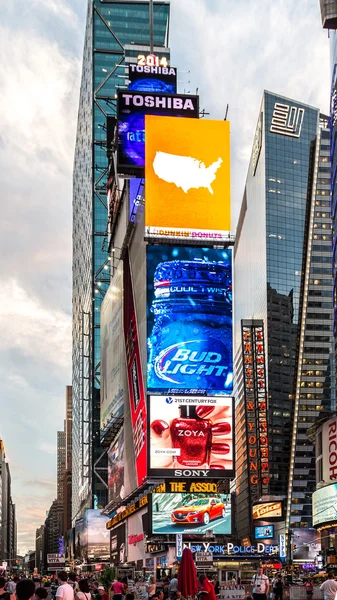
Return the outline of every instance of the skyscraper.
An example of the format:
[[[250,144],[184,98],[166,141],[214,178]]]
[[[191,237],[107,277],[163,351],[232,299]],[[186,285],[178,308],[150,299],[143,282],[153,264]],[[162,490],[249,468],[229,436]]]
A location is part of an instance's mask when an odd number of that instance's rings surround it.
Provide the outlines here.
[[[265,91],[263,97],[238,225],[235,250],[235,346],[237,417],[239,431],[243,433],[245,425],[244,388],[242,361],[241,319],[258,319],[263,321],[265,332],[268,409],[269,493],[274,496],[286,499],[286,527],[311,527],[311,494],[315,487],[315,460],[313,448],[307,438],[307,430],[321,414],[331,409],[334,388],[331,377],[334,367],[334,351],[332,333],[331,222],[329,211],[329,135],[326,118],[317,109]],[[245,437],[238,435],[237,463],[238,531],[240,536],[251,532],[249,472]]]
[[[126,56],[135,56],[150,43],[149,1],[122,1],[89,0],[86,27],[75,155],[73,185],[73,439],[72,517],[74,521],[87,508],[105,506],[107,499],[105,464],[100,445],[100,307],[110,281],[108,246],[108,210],[106,196],[108,165],[106,146],[107,131],[106,122],[107,116],[116,116],[116,92],[123,79]],[[154,50],[167,46],[169,23],[169,2],[154,2],[153,13],[153,32]]]
[[[64,478],[66,470],[66,434],[65,430],[63,431],[58,431],[57,434],[57,497],[59,501],[63,502],[63,496]]]

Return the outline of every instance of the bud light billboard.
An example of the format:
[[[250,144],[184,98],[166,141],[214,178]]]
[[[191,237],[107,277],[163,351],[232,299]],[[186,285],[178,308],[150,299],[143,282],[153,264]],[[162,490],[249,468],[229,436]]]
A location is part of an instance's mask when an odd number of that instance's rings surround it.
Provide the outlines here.
[[[148,445],[149,449],[148,466],[148,475],[161,478],[166,477],[191,479],[222,479],[234,477],[234,441],[233,398],[228,396],[206,396],[150,395],[148,399]],[[177,491],[184,491],[178,487]]]
[[[147,318],[148,340],[147,390],[152,393],[177,394],[212,395],[232,394],[233,386],[232,327],[232,253],[230,249],[218,250],[207,248],[176,246],[147,246]]]

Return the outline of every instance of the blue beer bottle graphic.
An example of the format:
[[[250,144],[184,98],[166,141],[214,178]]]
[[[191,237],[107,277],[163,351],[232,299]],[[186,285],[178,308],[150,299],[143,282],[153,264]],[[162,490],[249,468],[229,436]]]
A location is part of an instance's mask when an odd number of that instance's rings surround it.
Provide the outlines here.
[[[231,393],[233,365],[232,354],[232,279],[230,263],[223,261],[216,262],[199,259],[166,261],[157,265],[154,276],[154,295],[151,311],[154,315],[154,325],[148,340],[148,391],[178,390],[182,393],[188,392],[219,393],[224,392]]]

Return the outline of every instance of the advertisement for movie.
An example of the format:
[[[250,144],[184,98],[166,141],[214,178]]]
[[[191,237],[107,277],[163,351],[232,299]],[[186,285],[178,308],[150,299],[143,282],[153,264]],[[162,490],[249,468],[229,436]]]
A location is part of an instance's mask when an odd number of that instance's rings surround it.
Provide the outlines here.
[[[198,96],[184,95],[175,95],[159,93],[151,93],[127,90],[118,91],[117,111],[118,125],[118,171],[125,174],[130,173],[136,175],[139,173],[143,173],[145,165],[145,115],[149,114],[158,116],[163,115],[177,117],[199,118],[199,111]]]
[[[113,418],[122,416],[124,411],[125,360],[124,340],[120,333],[122,331],[123,323],[123,264],[121,260],[103,301],[101,309],[101,361],[100,365],[101,383],[100,395],[101,403],[100,413],[101,421],[100,425],[101,429],[107,427]]]
[[[227,535],[231,534],[231,500],[230,495],[220,494],[211,495],[199,494],[166,494],[154,493],[152,496],[152,534],[155,535],[185,533],[194,534],[204,533],[210,529],[217,535]]]
[[[269,502],[260,503],[254,505],[252,509],[252,514],[253,520],[267,520],[271,519],[276,520],[282,520],[283,516],[283,501],[271,501]]]
[[[133,293],[133,287],[130,269],[129,256],[127,252],[124,262],[124,312],[123,316],[124,324],[124,333],[126,356],[126,361],[129,395],[129,402],[133,435],[133,449],[135,461],[135,469],[137,477],[137,485],[141,486],[146,475],[147,465],[147,449],[146,428],[147,424],[146,405],[141,363],[137,323]]]
[[[223,394],[231,395],[233,388],[232,327],[232,255],[230,249],[218,250],[207,248],[176,246],[147,246],[147,303],[148,357],[147,390],[151,392],[212,395]]]
[[[145,123],[146,139],[145,194],[146,198],[145,215],[146,237],[171,238],[175,236],[197,240],[219,240],[228,239],[231,226],[230,215],[230,125],[228,121],[215,121],[203,119],[177,119],[165,117],[146,116]]]
[[[88,561],[101,560],[109,560],[110,556],[110,533],[106,528],[106,524],[109,520],[107,516],[102,515],[100,509],[87,509],[84,515],[84,534],[87,545],[87,553]]]
[[[125,523],[111,531],[110,544],[110,557],[112,564],[117,565],[126,561],[126,528]]]
[[[108,451],[108,490],[109,502],[113,501],[118,502],[125,497],[124,484],[124,464],[125,460],[124,455],[124,428],[123,426],[117,437],[111,445]]]
[[[128,89],[134,91],[143,91],[149,93],[154,92],[158,92],[166,94],[175,94],[177,90],[177,72],[176,68],[168,66],[167,67],[157,66],[141,65],[131,63],[133,64],[129,64],[129,79],[130,81]]]
[[[331,484],[315,491],[312,496],[313,520],[313,525],[315,526],[337,520],[337,484]]]
[[[234,477],[234,437],[233,414],[233,401],[231,397],[159,396],[150,395],[149,400],[149,475],[161,477],[190,477],[227,478]]]

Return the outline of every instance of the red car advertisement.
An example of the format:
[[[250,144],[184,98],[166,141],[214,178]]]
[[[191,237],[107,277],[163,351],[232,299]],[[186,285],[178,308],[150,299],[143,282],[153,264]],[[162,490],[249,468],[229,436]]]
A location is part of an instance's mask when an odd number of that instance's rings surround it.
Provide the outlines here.
[[[159,534],[186,533],[192,534],[197,533],[205,533],[206,530],[211,529],[216,534],[229,535],[231,532],[231,499],[229,494],[217,494],[210,496],[203,494],[194,494],[188,493],[182,494],[160,493],[154,493],[152,496],[152,534]]]

